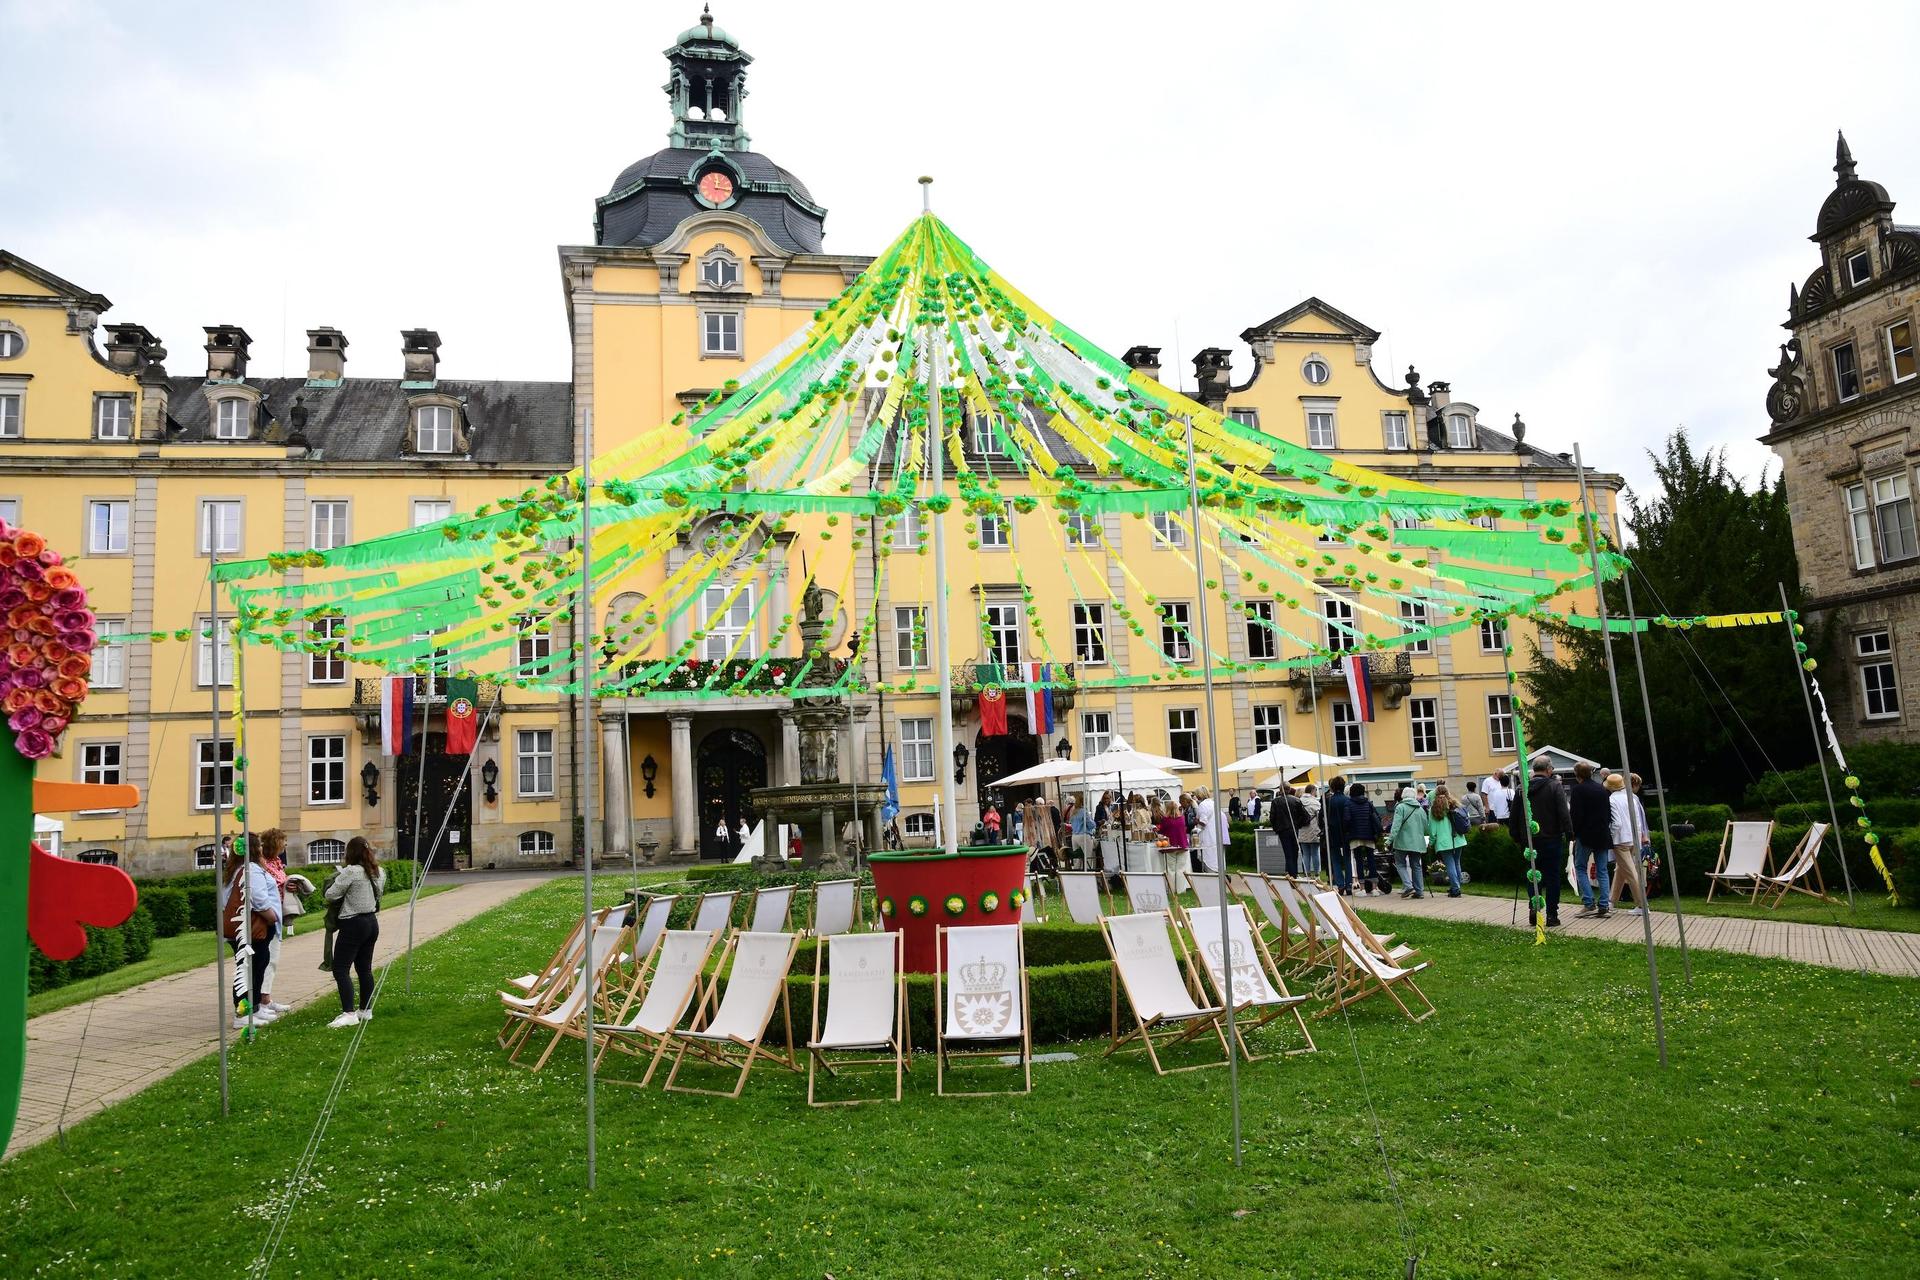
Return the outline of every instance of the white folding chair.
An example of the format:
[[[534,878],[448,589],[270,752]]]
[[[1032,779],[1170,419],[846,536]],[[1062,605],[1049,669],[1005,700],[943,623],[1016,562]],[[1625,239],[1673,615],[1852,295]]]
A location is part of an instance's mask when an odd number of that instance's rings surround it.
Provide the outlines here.
[[[857,880],[850,879],[815,882],[814,888],[812,932],[817,938],[852,932],[855,927],[859,897]]]
[[[600,980],[605,971],[618,957],[622,940],[628,931],[625,926],[595,926],[580,969],[574,974],[566,996],[548,1009],[523,1015],[527,1026],[508,1060],[536,1071],[542,1069],[562,1039],[584,1035],[582,1024],[590,1000],[597,1005],[605,1000]],[[519,1054],[532,1042],[532,1033],[543,1030],[550,1033],[550,1039],[537,1060],[531,1064],[519,1063]]]
[[[1713,892],[1723,885],[1730,890],[1747,890],[1751,901],[1757,899],[1763,879],[1772,873],[1771,854],[1772,820],[1762,821],[1730,822],[1724,830],[1719,859],[1715,869],[1707,874],[1710,880],[1708,901],[1712,900]]]
[[[699,899],[693,929],[706,929],[710,932],[723,932],[730,926],[733,908],[738,893],[734,891],[704,893]]]
[[[522,994],[505,991],[499,993],[506,1014],[505,1021],[496,1039],[501,1048],[511,1048],[524,1037],[532,1024],[527,1020],[531,1015],[547,1011],[564,997],[580,964],[583,934],[581,921],[576,920],[561,947],[543,970],[509,980]],[[623,903],[596,911],[592,919],[595,927],[622,927],[625,923],[631,904]]]
[[[1135,913],[1148,913],[1158,911],[1172,912],[1177,909],[1177,899],[1173,893],[1170,878],[1164,872],[1123,872],[1122,876],[1131,911]]]
[[[1101,925],[1113,964],[1112,991],[1112,1038],[1106,1057],[1137,1039],[1158,1075],[1225,1064],[1229,1050],[1221,1025],[1226,1013],[1224,1006],[1207,1004],[1199,998],[1184,941],[1165,910],[1103,917]],[[1159,1050],[1193,1040],[1210,1029],[1216,1034],[1223,1054],[1219,1062],[1203,1062],[1169,1069],[1161,1064]],[[1121,1034],[1120,994],[1124,991],[1133,1019],[1133,1029]]]
[[[797,1072],[801,1069],[795,1058],[787,980],[799,934],[743,932],[732,935],[719,967],[727,973],[725,994],[709,1017],[706,1008],[712,1001],[715,985],[710,983],[694,1027],[671,1032],[676,1044],[675,1059],[664,1086],[665,1090],[738,1098],[755,1063],[763,1059]],[[739,1072],[730,1091],[699,1088],[675,1083],[689,1053],[705,1063]],[[785,1037],[782,1049],[776,1053],[765,1048],[763,1040],[777,1004],[783,1010]]]
[[[1032,1053],[1023,929],[1017,924],[1002,925],[938,927],[936,934],[937,953],[942,959],[935,971],[935,1009],[942,1022],[936,1041],[936,1094],[972,1097],[1030,1093]],[[943,1079],[950,1063],[983,1058],[998,1060],[1008,1055],[1005,1042],[1011,1041],[1024,1084],[1019,1089],[948,1093]],[[954,1050],[949,1045],[1000,1042],[1001,1048]]]
[[[1809,828],[1783,865],[1778,875],[1762,875],[1759,896],[1763,899],[1771,897],[1772,901],[1767,903],[1769,909],[1777,908],[1789,892],[1798,892],[1824,900],[1831,900],[1824,886],[1824,879],[1818,865],[1818,856],[1829,827],[1826,823],[1815,822]],[[1817,891],[1799,884],[1810,874],[1818,887]]]
[[[1434,1006],[1413,978],[1428,966],[1424,961],[1405,968],[1382,956],[1363,939],[1359,922],[1347,903],[1333,890],[1314,894],[1308,901],[1313,914],[1339,938],[1334,983],[1327,1006],[1315,1012],[1320,1017],[1375,994],[1386,993],[1409,1019],[1418,1023],[1436,1012]],[[1427,1008],[1417,1016],[1397,992],[1402,985],[1413,992]]]
[[[1063,871],[1058,874],[1061,891],[1069,916],[1075,923],[1086,925],[1097,924],[1104,913],[1101,901],[1101,881],[1103,873],[1092,871]]]
[[[1212,873],[1194,874],[1189,877],[1189,883],[1199,903],[1198,910],[1210,909],[1217,912],[1221,902],[1219,875]],[[1190,911],[1185,914],[1191,915]]]
[[[794,885],[761,887],[755,894],[754,907],[749,928],[751,932],[777,933],[786,932],[792,903],[796,890]]]
[[[645,1074],[637,1082],[608,1077],[614,1083],[647,1086],[672,1038],[672,1034],[697,997],[704,967],[715,946],[716,934],[702,930],[669,930],[662,934],[658,958],[649,975],[642,998],[632,991],[604,1027],[596,1028],[605,1034],[596,1055],[596,1071],[609,1050],[634,1057],[650,1053]],[[635,998],[640,998],[639,1008],[628,1015]]]
[[[910,1067],[902,931],[862,934],[839,934],[822,939],[816,950],[808,1076],[808,1103],[814,1106],[855,1105],[884,1098],[862,1098],[821,1101],[815,1096],[817,1071],[836,1077],[850,1067],[892,1065],[895,1076],[894,1102],[901,1100],[904,1074]],[[877,1056],[829,1059],[829,1052],[885,1051]],[[827,1000],[826,1026],[822,1031],[820,1009],[823,990]],[[827,982],[822,982],[822,952],[825,956]]]
[[[1232,1029],[1247,1061],[1261,1060],[1248,1045],[1244,1036],[1289,1013],[1294,1017],[1306,1043],[1304,1048],[1286,1050],[1288,1054],[1313,1052],[1316,1047],[1299,1008],[1307,997],[1289,994],[1263,941],[1259,938],[1244,904],[1227,904],[1228,943],[1222,945],[1220,908],[1196,908],[1188,913],[1188,922],[1193,934],[1194,945],[1215,994],[1225,1000],[1231,991]],[[1243,1026],[1243,1014],[1251,1014],[1251,1022]]]

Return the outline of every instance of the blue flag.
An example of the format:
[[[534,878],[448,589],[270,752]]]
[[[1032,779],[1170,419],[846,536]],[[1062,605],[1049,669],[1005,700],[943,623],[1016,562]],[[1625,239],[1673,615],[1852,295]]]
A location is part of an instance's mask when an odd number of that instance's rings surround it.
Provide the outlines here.
[[[883,781],[885,789],[885,798],[881,807],[882,822],[891,823],[896,819],[901,810],[894,759],[893,747],[889,743],[883,754]]]

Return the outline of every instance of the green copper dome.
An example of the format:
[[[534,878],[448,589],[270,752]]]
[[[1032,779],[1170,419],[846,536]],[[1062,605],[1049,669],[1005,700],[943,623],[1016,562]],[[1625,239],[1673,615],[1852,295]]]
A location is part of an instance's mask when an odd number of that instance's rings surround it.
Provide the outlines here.
[[[704,7],[700,23],[683,31],[676,40],[676,46],[699,42],[717,43],[733,48],[738,48],[737,41],[724,30],[714,25],[709,5]]]

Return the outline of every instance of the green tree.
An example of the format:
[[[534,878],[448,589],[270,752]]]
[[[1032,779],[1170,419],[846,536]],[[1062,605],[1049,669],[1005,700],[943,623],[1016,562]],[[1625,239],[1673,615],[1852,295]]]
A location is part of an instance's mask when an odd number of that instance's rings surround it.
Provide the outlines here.
[[[1635,573],[1634,602],[1639,616],[1685,616],[1778,610],[1782,581],[1796,611],[1800,606],[1799,578],[1783,481],[1764,478],[1751,490],[1728,469],[1723,451],[1696,452],[1682,427],[1669,436],[1662,455],[1649,454],[1660,490],[1646,501],[1630,490],[1624,495]],[[1678,797],[1738,803],[1746,787],[1773,766],[1786,770],[1812,761],[1812,745],[1802,699],[1792,685],[1787,640],[1781,626],[1677,630],[1655,627],[1641,637],[1664,779]],[[1529,694],[1525,715],[1531,743],[1551,743],[1606,762],[1618,756],[1600,634],[1548,625],[1554,655],[1548,659],[1534,646],[1532,670],[1522,677]],[[1630,636],[1613,637],[1628,743],[1638,772],[1651,781],[1650,758]],[[1616,581],[1606,587],[1610,616],[1626,615],[1625,588]],[[1582,613],[1595,613],[1591,592],[1565,599]]]

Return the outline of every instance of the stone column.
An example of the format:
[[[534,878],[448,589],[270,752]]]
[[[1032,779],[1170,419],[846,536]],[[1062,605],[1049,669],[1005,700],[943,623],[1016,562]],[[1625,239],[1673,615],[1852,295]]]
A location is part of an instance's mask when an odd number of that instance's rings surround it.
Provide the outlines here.
[[[670,856],[677,859],[691,859],[698,856],[698,841],[693,749],[691,745],[691,717],[673,715],[670,719],[670,755],[672,814],[672,847]]]
[[[626,716],[622,714],[602,717],[602,796],[604,820],[602,854],[605,859],[626,860],[631,858],[633,832]]]
[[[778,714],[780,725],[780,751],[777,774],[780,786],[796,786],[800,784],[799,748],[799,735],[797,723],[791,710],[781,710]]]
[[[765,615],[766,623],[765,634],[768,652],[775,652],[772,637],[780,632],[782,619],[791,611],[789,580],[783,547],[776,542],[769,550],[767,565],[769,599]]]

